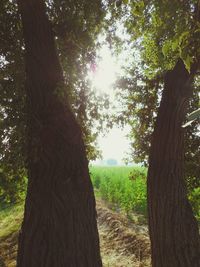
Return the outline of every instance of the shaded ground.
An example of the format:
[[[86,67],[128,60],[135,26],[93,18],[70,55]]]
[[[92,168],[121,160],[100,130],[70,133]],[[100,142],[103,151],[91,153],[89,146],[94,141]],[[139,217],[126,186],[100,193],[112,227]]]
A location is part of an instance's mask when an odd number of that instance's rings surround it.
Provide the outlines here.
[[[0,267],[15,267],[16,265],[17,247],[17,242],[18,232],[14,232],[7,237],[2,239],[0,239]]]
[[[137,225],[129,222],[126,217],[109,209],[105,203],[101,200],[97,200],[97,205],[98,221],[100,238],[102,259],[103,259],[103,267],[150,267],[150,248],[147,230],[145,226]],[[17,238],[18,235],[15,229],[15,231],[5,237],[0,238],[0,267],[12,267],[16,266]]]
[[[127,220],[127,218],[121,214],[111,211],[103,202],[98,200],[97,205],[98,221],[100,238],[101,246],[101,251],[103,262],[104,267],[145,267],[150,266],[150,247],[149,240],[146,227],[134,224]]]

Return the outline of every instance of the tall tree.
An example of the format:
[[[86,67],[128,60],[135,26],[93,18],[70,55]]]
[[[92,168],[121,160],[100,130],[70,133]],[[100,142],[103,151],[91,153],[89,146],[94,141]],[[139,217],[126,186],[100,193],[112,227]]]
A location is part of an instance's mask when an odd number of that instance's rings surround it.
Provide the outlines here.
[[[148,167],[148,161],[152,134],[158,109],[160,103],[161,93],[163,89],[164,81],[163,74],[150,79],[143,73],[139,73],[138,68],[131,65],[131,69],[126,72],[124,76],[119,79],[117,84],[119,101],[123,102],[122,108],[116,116],[116,120],[128,123],[130,125],[131,129],[129,136],[131,140],[131,154],[129,157],[135,162],[144,164]],[[198,126],[200,120],[195,120],[191,125],[186,128],[184,140],[185,154],[185,173],[188,193],[190,194],[194,189],[200,186],[200,181],[199,177],[200,173],[200,164],[199,166],[200,158],[200,140],[198,134]],[[188,111],[189,113],[198,108],[199,104],[199,92],[200,94],[199,76],[197,76],[193,85],[194,89],[189,104]],[[138,64],[140,69],[142,67]]]
[[[179,60],[174,68],[165,75],[165,83],[161,103],[159,109],[153,136],[149,161],[148,180],[148,199],[149,225],[152,253],[152,263],[153,267],[188,267],[192,266],[196,267],[200,265],[200,241],[197,221],[195,219],[190,205],[187,199],[187,193],[184,180],[183,166],[184,162],[184,142],[182,125],[184,121],[188,100],[192,90],[191,83],[193,76],[188,73],[182,60]]]
[[[47,12],[51,21],[52,28],[55,36],[57,49],[60,61],[63,68],[63,72],[66,85],[65,90],[68,96],[73,110],[81,126],[87,154],[89,160],[97,157],[96,140],[99,133],[102,128],[103,120],[105,119],[107,111],[104,107],[107,101],[105,97],[98,96],[96,91],[91,88],[91,84],[86,79],[90,66],[94,63],[97,46],[96,39],[102,27],[102,23],[105,13],[104,6],[100,0],[89,1],[81,0],[72,1],[55,0],[51,1],[47,1]],[[7,1],[3,0],[0,3],[0,63],[1,67],[0,72],[0,156],[0,199],[4,201],[9,201],[18,200],[21,196],[20,191],[25,191],[26,181],[26,171],[25,156],[26,138],[24,138],[24,133],[26,126],[26,94],[24,88],[25,69],[23,60],[24,50],[22,31],[16,0]],[[84,120],[79,118],[84,115]]]
[[[17,267],[72,266],[102,266],[99,248],[99,243],[96,220],[95,201],[88,170],[88,164],[80,127],[76,121],[68,102],[62,93],[64,82],[62,70],[57,56],[53,33],[51,26],[46,13],[44,1],[40,0],[19,0],[18,4],[21,15],[26,49],[25,59],[26,63],[26,84],[28,104],[28,187],[23,224],[19,239],[19,245],[17,263]]]
[[[150,1],[145,1],[141,0],[130,2],[127,10],[125,9],[128,1],[124,0],[125,6],[123,6],[121,0],[121,9],[124,10],[125,25],[132,40],[133,49],[128,48],[132,54],[134,59],[130,67],[128,66],[124,77],[119,81],[118,86],[121,90],[119,98],[125,101],[122,113],[118,117],[126,118],[127,123],[131,125],[131,131],[130,136],[132,139],[132,157],[135,162],[142,162],[148,165],[148,158],[152,132],[161,97],[164,83],[164,75],[167,70],[172,69],[176,62],[178,57],[182,57],[188,70],[195,57],[198,57],[199,50],[198,45],[199,32],[198,15],[198,5],[196,0],[184,1],[180,6],[180,1],[176,1],[171,2],[154,0]],[[187,128],[185,137],[186,165],[186,177],[189,190],[199,185],[199,175],[200,169],[199,164],[199,150],[200,140],[197,135],[198,133],[198,121]],[[191,112],[198,108],[199,96],[200,89],[197,77],[193,94],[188,112]],[[173,23],[169,22],[170,17]]]
[[[200,241],[197,223],[193,215],[191,207],[187,199],[184,177],[183,130],[182,127],[185,117],[186,110],[192,90],[191,84],[194,77],[200,56],[200,52],[198,43],[200,38],[199,32],[200,8],[199,1],[191,0],[181,2],[177,0],[171,1],[160,1],[156,0],[148,1],[139,0],[129,3],[128,11],[132,11],[126,23],[129,32],[134,34],[133,39],[139,37],[138,41],[142,48],[142,59],[144,63],[143,71],[149,79],[165,73],[164,86],[162,97],[154,130],[149,161],[148,182],[148,199],[149,225],[152,253],[152,263],[153,267],[185,267],[194,266],[196,267],[200,265]],[[127,5],[128,1],[122,1]]]

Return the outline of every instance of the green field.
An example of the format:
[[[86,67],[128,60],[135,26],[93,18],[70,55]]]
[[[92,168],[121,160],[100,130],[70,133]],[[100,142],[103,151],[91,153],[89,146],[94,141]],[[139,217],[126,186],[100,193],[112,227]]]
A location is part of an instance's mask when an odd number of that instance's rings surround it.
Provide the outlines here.
[[[146,169],[142,167],[103,167],[91,166],[90,169],[91,176],[94,187],[99,195],[104,199],[113,204],[118,208],[124,211],[128,214],[131,212],[135,212],[146,216],[147,209],[146,196]]]
[[[127,213],[128,215],[133,212],[147,216],[147,208],[146,189],[147,191],[146,182],[146,178],[147,170],[142,167],[113,167],[95,166],[90,167],[91,178],[97,195],[98,195],[113,205],[113,207],[119,208]],[[188,196],[193,209],[195,215],[200,225],[200,188],[196,188],[191,191]]]
[[[90,171],[91,177],[95,190],[96,196],[98,196],[110,203],[112,208],[116,209],[120,211],[124,211],[127,215],[132,216],[132,212],[146,217],[147,213],[146,186],[146,178],[147,170],[142,167],[110,167],[90,166]],[[18,228],[21,221],[22,216],[23,212],[23,199],[18,204],[14,203],[6,204],[0,202],[0,237],[5,236],[12,232]],[[197,188],[189,193],[189,199],[191,203],[196,217],[200,225],[200,188]]]

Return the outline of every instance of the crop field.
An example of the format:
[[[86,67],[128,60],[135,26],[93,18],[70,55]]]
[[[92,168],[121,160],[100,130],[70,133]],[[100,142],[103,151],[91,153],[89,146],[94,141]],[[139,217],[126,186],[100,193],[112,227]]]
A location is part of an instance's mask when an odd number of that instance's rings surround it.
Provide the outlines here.
[[[116,208],[125,211],[129,216],[131,212],[143,215],[146,217],[147,213],[147,206],[146,181],[147,169],[143,167],[121,167],[123,166],[115,167],[91,166],[90,169],[91,178],[97,195],[99,195],[105,200],[112,204]],[[196,188],[188,193],[188,197],[193,209],[194,214],[198,221],[200,226],[200,188]]]
[[[99,195],[104,199],[113,204],[115,207],[125,211],[128,214],[132,212],[135,212],[146,216],[147,207],[146,194],[146,169],[142,167],[109,167],[91,166],[90,169],[91,177],[94,187]]]

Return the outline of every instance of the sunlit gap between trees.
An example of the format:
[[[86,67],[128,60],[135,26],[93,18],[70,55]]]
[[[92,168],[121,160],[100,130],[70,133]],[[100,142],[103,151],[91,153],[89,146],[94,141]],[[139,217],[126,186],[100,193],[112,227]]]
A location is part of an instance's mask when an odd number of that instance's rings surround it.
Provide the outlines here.
[[[132,61],[129,50],[122,50],[117,54],[110,48],[108,43],[105,43],[104,36],[100,36],[98,39],[101,45],[97,52],[96,62],[90,65],[89,64],[88,78],[91,83],[91,87],[95,89],[96,94],[107,94],[111,105],[109,112],[110,116],[115,115],[116,112],[121,109],[122,104],[116,96],[116,91],[115,84],[119,78],[124,74],[124,68],[128,66]],[[118,125],[114,125],[109,129],[100,133],[97,139],[97,146],[99,147],[101,154],[96,160],[91,161],[91,165],[118,165],[131,164],[132,162],[130,155],[130,141],[128,135],[130,131],[130,126],[126,123],[123,127]],[[120,34],[121,33],[122,29],[120,29]]]

